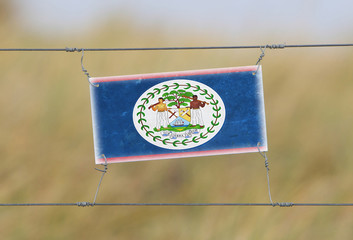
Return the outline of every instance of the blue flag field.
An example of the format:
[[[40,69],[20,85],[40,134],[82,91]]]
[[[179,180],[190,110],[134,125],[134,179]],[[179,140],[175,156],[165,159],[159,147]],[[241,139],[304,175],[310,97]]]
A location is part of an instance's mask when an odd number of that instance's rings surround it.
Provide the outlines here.
[[[103,153],[108,163],[165,159],[256,152],[258,148],[262,151],[267,151],[267,143],[262,76],[261,67],[253,66],[246,67],[238,67],[150,74],[129,75],[125,76],[90,78],[91,83],[100,85],[98,87],[90,86],[94,144],[96,164],[104,163]]]

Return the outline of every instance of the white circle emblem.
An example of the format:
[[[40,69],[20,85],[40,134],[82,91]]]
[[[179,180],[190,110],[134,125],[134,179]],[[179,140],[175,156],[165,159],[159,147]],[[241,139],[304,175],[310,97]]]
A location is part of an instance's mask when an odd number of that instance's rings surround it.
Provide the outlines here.
[[[193,148],[203,144],[215,137],[222,127],[224,122],[226,112],[224,104],[221,98],[213,89],[202,83],[190,80],[182,79],[177,79],[163,82],[156,85],[147,90],[140,96],[135,105],[133,111],[133,119],[134,125],[139,134],[147,141],[156,146],[167,149],[180,150]]]

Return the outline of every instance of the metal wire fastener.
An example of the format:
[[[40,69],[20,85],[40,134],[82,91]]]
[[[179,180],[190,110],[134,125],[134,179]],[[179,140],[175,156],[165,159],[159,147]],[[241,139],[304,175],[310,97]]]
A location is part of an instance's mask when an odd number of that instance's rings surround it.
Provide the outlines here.
[[[95,169],[103,173],[102,174],[102,175],[96,191],[96,192],[93,203],[94,206],[98,195],[99,189],[104,176],[108,169],[107,164],[108,166],[107,161],[107,160],[104,154],[102,154],[103,157],[105,161],[105,163],[101,165],[105,166],[104,167],[104,169],[103,170],[96,168]]]
[[[261,144],[262,143],[258,142],[257,147],[258,151],[263,158],[265,159],[265,166],[267,174],[267,178],[268,188],[269,199],[272,205],[275,206],[277,205],[273,203],[271,195],[270,184],[269,173],[270,169],[269,168],[269,164],[268,159],[265,152],[261,152],[260,148],[259,148]]]
[[[265,51],[268,45],[265,45],[264,49],[262,46],[260,47],[261,53],[258,60],[257,61],[255,65],[257,65],[257,69],[256,70],[253,74],[254,75],[256,75],[260,67],[260,63],[265,55]]]
[[[90,79],[91,78],[87,70],[84,68],[83,63],[84,53],[84,49],[79,50],[82,52],[81,61],[81,66],[82,70],[87,77],[87,79],[90,85],[94,87],[99,87],[99,84],[96,84],[96,85],[91,82]],[[74,50],[78,50],[76,49],[70,49],[74,51]]]

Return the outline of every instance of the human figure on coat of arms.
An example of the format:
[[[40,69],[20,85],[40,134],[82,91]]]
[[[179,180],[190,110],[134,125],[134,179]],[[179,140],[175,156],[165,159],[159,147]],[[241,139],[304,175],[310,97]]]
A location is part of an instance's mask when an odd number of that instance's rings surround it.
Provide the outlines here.
[[[204,124],[202,116],[201,108],[205,107],[206,103],[208,106],[208,103],[207,102],[198,100],[198,96],[197,95],[193,95],[192,100],[190,103],[191,117],[191,127],[196,127],[194,126],[199,125],[202,129],[204,126]]]
[[[153,111],[157,111],[156,114],[156,128],[159,132],[162,125],[164,128],[167,128],[169,123],[168,118],[168,112],[167,114],[168,109],[166,103],[165,105],[164,100],[161,96],[158,100],[158,103],[152,105],[147,109],[151,109],[151,107]]]

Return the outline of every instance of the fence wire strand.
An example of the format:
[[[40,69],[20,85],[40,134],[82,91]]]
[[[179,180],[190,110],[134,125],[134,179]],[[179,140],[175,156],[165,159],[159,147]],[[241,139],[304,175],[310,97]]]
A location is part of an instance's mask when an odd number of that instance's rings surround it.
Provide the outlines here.
[[[183,50],[205,50],[240,49],[273,49],[296,48],[305,48],[328,47],[352,47],[353,43],[348,43],[344,44],[298,44],[294,45],[280,44],[251,45],[235,46],[206,46],[184,47],[149,47],[127,48],[72,48],[68,47],[64,48],[0,48],[0,51],[44,51],[42,52],[49,51],[76,52],[87,51],[160,51]]]
[[[139,207],[143,206],[148,207],[157,207],[161,206],[168,207],[207,207],[211,206],[216,207],[248,207],[252,206],[267,207],[312,207],[348,207],[352,207],[353,203],[293,203],[289,202],[279,203],[221,203],[101,203],[79,202],[74,203],[1,203],[0,207],[46,207],[59,206],[63,207],[70,206],[82,207],[105,206],[116,206],[114,207],[123,206],[132,206]]]

